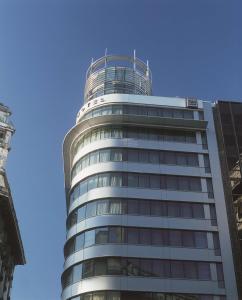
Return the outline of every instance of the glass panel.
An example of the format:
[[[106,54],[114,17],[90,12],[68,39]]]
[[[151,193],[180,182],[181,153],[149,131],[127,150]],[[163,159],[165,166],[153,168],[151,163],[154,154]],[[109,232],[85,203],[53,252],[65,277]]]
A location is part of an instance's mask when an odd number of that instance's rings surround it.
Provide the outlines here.
[[[126,260],[127,271],[127,275],[130,276],[138,276],[139,274],[139,260],[137,259],[131,259],[129,258],[124,260]]]
[[[173,176],[168,176],[166,177],[166,181],[167,189],[170,190],[177,190],[178,188],[178,184],[177,177]]]
[[[131,199],[129,200],[128,201],[128,214],[130,214],[137,215],[139,211],[139,204],[138,200],[135,200]]]
[[[142,229],[142,227],[139,231],[140,239],[140,241],[139,239],[140,244],[149,245],[151,244],[151,230],[149,229],[144,229],[146,228]]]
[[[91,217],[96,216],[96,202],[90,202],[87,204],[86,213],[86,218],[87,218]]]
[[[110,209],[110,214],[122,214],[122,204],[121,200],[112,200],[111,198],[110,202],[110,206],[109,211]]]
[[[78,209],[77,213],[78,217],[77,215],[77,221],[79,222],[85,218],[85,216],[86,206],[82,206]]]
[[[194,247],[194,233],[191,231],[183,231],[182,234],[183,246],[186,247]]]
[[[210,266],[209,263],[203,262],[199,262],[197,263],[198,265],[198,278],[202,280],[210,280],[211,278],[210,270]]]
[[[97,203],[97,215],[101,215],[108,214],[109,212],[109,201],[107,200],[99,200]]]
[[[152,229],[151,232],[152,244],[155,245],[162,245],[162,236],[161,231],[156,229]]]
[[[177,164],[179,165],[183,165],[183,166],[187,165],[187,158],[185,153],[177,153],[176,156]]]
[[[139,187],[144,188],[149,188],[149,176],[145,174],[144,175],[140,175],[138,176],[139,178]]]
[[[180,261],[172,261],[171,264],[171,274],[173,278],[183,278],[184,276],[183,263]]]
[[[161,205],[160,201],[152,201],[150,202],[151,206],[151,215],[155,216],[159,216],[163,215],[161,213]]]
[[[187,157],[188,161],[188,165],[193,166],[199,166],[198,155],[196,154],[190,153],[190,155],[189,153]]]
[[[182,240],[181,231],[176,230],[172,230],[169,232],[170,244],[172,246],[180,246],[178,247],[182,246]]]
[[[180,177],[178,178],[179,184],[179,190],[186,191],[188,191],[190,189],[189,186],[189,178],[185,177]]]
[[[108,274],[111,275],[118,275],[122,274],[122,270],[121,261],[119,258],[108,258],[107,260],[107,264]]]
[[[149,152],[145,150],[139,150],[139,162],[144,163],[149,163]]]
[[[139,233],[138,229],[134,228],[128,228],[127,235],[128,239],[126,240],[128,240],[128,244],[138,244],[139,242]]]
[[[139,209],[140,215],[150,215],[150,205],[149,201],[145,200],[140,200],[139,203]]]
[[[128,161],[133,162],[138,162],[139,160],[139,154],[138,150],[132,149],[128,149]]]
[[[193,191],[201,191],[201,179],[199,178],[195,178],[191,177],[189,178],[190,186],[190,190]]]
[[[93,190],[91,189],[97,188],[98,184],[98,176],[92,176],[94,177],[90,177],[88,181],[88,190]]]
[[[107,274],[107,265],[105,259],[95,259],[94,266],[94,276],[105,275]]]
[[[109,184],[110,174],[99,174],[98,177],[98,187],[102,187],[109,186]]]
[[[83,277],[81,278],[85,278],[93,276],[93,261],[91,260],[87,261],[86,260],[83,264]]]
[[[138,176],[139,175],[135,174],[128,173],[128,186],[131,187],[138,187]]]
[[[192,218],[192,207],[190,203],[182,203],[180,204],[181,206],[181,216],[184,218]]]
[[[191,279],[196,279],[198,275],[197,276],[197,272],[196,263],[194,262],[190,262],[186,261],[184,264],[185,277]]]
[[[206,248],[208,247],[207,240],[207,233],[205,232],[196,232],[195,235],[195,244],[197,248]]]
[[[111,181],[110,179],[111,186],[120,187],[122,187],[122,174],[119,174],[111,173],[110,177]]]
[[[145,260],[141,260],[140,263],[140,276],[148,276],[148,277],[152,276],[152,262],[154,261],[146,259]]]
[[[174,202],[175,203],[168,203],[168,216],[171,217],[180,217],[180,205],[178,203]]]
[[[103,244],[108,243],[108,228],[104,228],[106,227],[102,228],[97,228],[95,231],[95,243],[98,244]]]
[[[159,164],[159,152],[157,151],[149,151],[149,162],[153,164]]]
[[[203,204],[199,204],[199,203],[197,204],[192,204],[193,213],[193,217],[196,218],[202,218],[206,217],[204,215],[204,208]]]
[[[84,244],[84,234],[80,234],[76,236],[75,249],[77,251],[81,250],[82,248],[83,250]]]
[[[78,264],[80,265],[75,265],[73,268],[73,283],[80,281],[82,277],[82,264]]]
[[[106,292],[97,292],[93,293],[93,300],[106,300],[105,293]]]
[[[112,149],[111,152],[111,161],[122,161],[122,149]]]
[[[120,227],[110,227],[109,232],[109,242],[112,243],[122,243],[122,228]]]
[[[85,247],[87,247],[91,246],[95,244],[95,230],[89,230],[91,231],[86,231],[85,234]]]
[[[149,176],[150,178],[149,177],[150,181],[149,185],[150,183],[150,188],[153,189],[160,189],[160,176],[158,175],[151,175]]]
[[[165,155],[165,160],[166,164],[176,164],[176,157],[174,152],[166,152]]]
[[[99,152],[92,152],[94,153],[90,153],[90,165],[98,163],[99,159]]]
[[[103,149],[105,150],[101,150],[99,156],[100,154],[99,158],[100,162],[105,162],[110,161],[110,150],[108,149]]]

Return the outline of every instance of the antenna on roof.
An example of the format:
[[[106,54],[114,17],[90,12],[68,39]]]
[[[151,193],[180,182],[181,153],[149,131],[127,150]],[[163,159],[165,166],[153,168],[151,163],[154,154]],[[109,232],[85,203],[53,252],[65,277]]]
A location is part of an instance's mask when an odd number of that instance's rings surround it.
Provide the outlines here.
[[[149,77],[149,62],[148,59],[146,65],[147,67],[146,72],[146,76]]]
[[[136,51],[134,48],[133,55],[134,58],[133,59],[133,67],[135,71],[136,69]]]
[[[105,50],[105,68],[107,65],[107,47]]]

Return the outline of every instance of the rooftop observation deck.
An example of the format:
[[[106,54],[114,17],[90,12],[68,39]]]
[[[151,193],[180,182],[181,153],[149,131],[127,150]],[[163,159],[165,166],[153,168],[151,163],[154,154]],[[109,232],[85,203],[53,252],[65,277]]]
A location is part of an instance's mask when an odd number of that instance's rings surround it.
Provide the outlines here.
[[[91,63],[88,69],[86,75],[86,82],[84,96],[84,101],[85,103],[92,99],[103,95],[115,93],[125,94],[148,95],[152,95],[152,78],[148,63],[146,64],[141,60],[133,56],[110,55],[106,55]]]

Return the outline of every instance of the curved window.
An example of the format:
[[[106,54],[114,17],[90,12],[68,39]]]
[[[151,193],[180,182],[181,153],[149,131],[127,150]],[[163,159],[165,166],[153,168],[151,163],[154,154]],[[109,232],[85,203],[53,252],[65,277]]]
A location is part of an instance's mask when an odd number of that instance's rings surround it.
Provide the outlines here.
[[[85,133],[77,143],[75,147],[75,153],[77,153],[80,149],[89,144],[98,140],[109,139],[123,139],[121,138],[134,139],[148,140],[159,141],[175,142],[188,143],[196,143],[196,133],[193,131],[186,131],[167,129],[155,129],[139,127],[99,127],[98,129],[92,130],[86,134]]]
[[[180,109],[164,107],[156,107],[136,105],[126,105],[115,104],[111,105],[108,105],[99,107],[92,110],[86,113],[81,119],[82,121],[93,117],[108,115],[128,115],[147,116],[152,117],[173,118],[190,119],[194,119],[193,111],[188,109]]]
[[[93,189],[103,187],[127,187],[138,188],[157,189],[161,189],[183,191],[202,192],[201,177],[182,176],[166,175],[159,175],[135,173],[121,172],[107,172],[105,173],[100,173],[96,175],[93,175],[82,181],[78,183],[72,191],[70,197],[70,204],[87,192]]]
[[[116,198],[112,198],[108,199],[97,200],[87,203],[77,208],[69,214],[67,221],[67,229],[87,218],[102,215],[138,215],[142,216],[163,217],[192,218],[199,219],[205,219],[204,208],[203,204],[199,203],[184,202],[166,201],[144,200],[138,199]]]
[[[140,245],[165,246],[176,247],[197,248],[201,248],[203,249],[208,248],[207,236],[206,232],[186,230],[161,229],[153,228],[125,227],[117,226],[109,226],[105,227],[100,227],[83,232],[77,235],[72,238],[66,243],[64,253],[66,257],[80,250],[90,246],[102,244],[121,244]]]
[[[138,277],[151,277],[180,279],[195,280],[211,280],[211,274],[210,267],[211,263],[207,262],[172,260],[135,258],[125,257],[101,257],[103,258],[90,259],[71,267],[65,271],[62,277],[62,284],[63,288],[69,285],[84,279],[96,276],[107,275],[114,275]]]
[[[122,161],[143,163],[156,164],[167,164],[171,165],[192,166],[199,166],[198,155],[197,153],[189,153],[170,151],[161,151],[141,149],[129,148],[107,148],[95,151],[94,151],[82,157],[74,166],[72,170],[72,178],[83,169],[91,165],[104,162],[122,162]]]
[[[67,300],[226,300],[226,296],[206,295],[190,294],[186,294],[164,293],[144,292],[128,291],[96,291],[94,292],[82,294],[76,297]]]

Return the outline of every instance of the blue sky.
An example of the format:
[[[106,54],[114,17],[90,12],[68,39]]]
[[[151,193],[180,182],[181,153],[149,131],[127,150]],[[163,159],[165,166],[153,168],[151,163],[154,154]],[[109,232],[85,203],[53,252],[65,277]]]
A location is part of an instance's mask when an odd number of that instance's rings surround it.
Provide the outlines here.
[[[77,111],[82,104],[85,73],[90,61],[103,55],[106,47],[109,53],[131,54],[135,48],[138,57],[149,60],[153,76],[153,90],[155,95],[168,96],[194,96],[205,100],[228,99],[242,101],[242,39],[242,0],[20,0],[0,0],[0,101],[9,106],[13,113],[12,119],[16,128],[7,168],[24,245],[27,261],[27,266],[16,268],[13,285],[12,300],[59,300],[61,291],[60,277],[64,260],[62,251],[65,238],[65,206],[62,155],[62,141],[67,130],[73,126]]]

